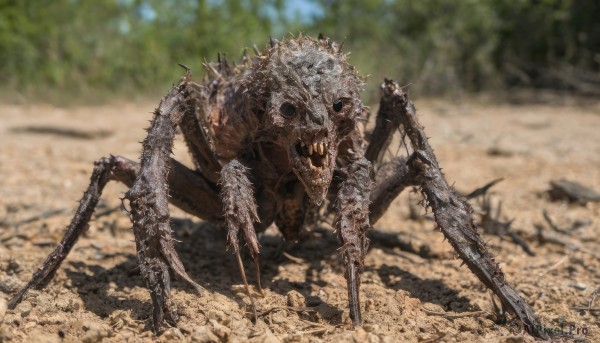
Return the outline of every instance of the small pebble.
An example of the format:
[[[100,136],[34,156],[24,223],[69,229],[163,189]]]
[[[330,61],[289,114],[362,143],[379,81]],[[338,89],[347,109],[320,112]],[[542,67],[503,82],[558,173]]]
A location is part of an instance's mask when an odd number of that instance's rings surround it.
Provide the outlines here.
[[[208,313],[208,319],[210,320],[214,320],[219,323],[223,325],[228,325],[230,321],[229,316],[227,315],[222,311],[214,309],[210,309]]]
[[[28,301],[23,301],[18,307],[21,317],[27,317],[30,313],[32,309],[32,306],[30,302]]]
[[[214,334],[212,332],[207,326],[198,326],[193,328],[191,338],[191,342],[206,343],[215,343],[220,342],[220,339]]]
[[[4,299],[0,298],[0,325],[3,321],[7,310],[7,301]]]
[[[305,305],[305,300],[304,296],[297,291],[293,290],[287,293],[287,305],[291,307],[304,307]]]
[[[228,340],[231,335],[231,330],[227,327],[223,325],[222,325],[215,320],[212,320],[212,319],[208,321],[212,324],[212,332],[222,340],[222,341],[227,342]]]
[[[86,321],[81,324],[82,328],[85,332],[83,336],[81,337],[81,341],[85,343],[92,343],[101,342],[105,338],[110,336],[112,332],[107,326],[90,321]]]
[[[180,342],[184,340],[184,336],[181,331],[177,328],[175,327],[171,327],[164,332],[161,338],[164,340],[169,341],[176,342],[176,341]]]

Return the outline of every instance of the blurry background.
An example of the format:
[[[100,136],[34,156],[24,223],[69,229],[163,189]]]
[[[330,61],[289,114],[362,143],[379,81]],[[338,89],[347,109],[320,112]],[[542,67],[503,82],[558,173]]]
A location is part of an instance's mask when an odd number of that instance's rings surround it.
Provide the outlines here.
[[[199,78],[204,60],[215,60],[219,52],[237,61],[245,48],[255,45],[262,50],[270,35],[276,38],[300,32],[313,35],[321,33],[345,44],[346,51],[352,51],[351,60],[363,74],[371,77],[366,101],[375,100],[377,85],[384,76],[395,78],[417,93],[432,95],[488,90],[502,90],[512,87],[542,88],[600,96],[600,2],[592,0],[471,0],[456,1],[434,0],[419,1],[403,0],[298,0],[294,1],[280,0],[59,0],[19,1],[0,0],[0,94],[7,101],[29,101],[33,99],[66,104],[70,102],[102,103],[112,96],[124,98],[162,95],[182,72],[177,63],[187,64]]]

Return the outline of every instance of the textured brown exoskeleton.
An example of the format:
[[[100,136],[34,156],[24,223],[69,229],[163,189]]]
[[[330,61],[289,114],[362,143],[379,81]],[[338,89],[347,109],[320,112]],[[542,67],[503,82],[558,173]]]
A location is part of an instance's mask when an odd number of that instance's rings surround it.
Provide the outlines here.
[[[330,214],[335,215],[334,226],[341,242],[341,254],[345,265],[351,318],[355,326],[361,326],[359,293],[360,273],[368,244],[366,233],[386,210],[393,199],[407,186],[419,187],[434,215],[438,226],[471,271],[500,298],[504,307],[510,309],[533,335],[543,337],[538,320],[529,306],[505,280],[503,272],[488,251],[473,222],[471,207],[448,186],[409,99],[396,82],[385,80],[375,128],[368,143],[362,129],[368,114],[359,97],[363,83],[338,46],[327,39],[299,37],[280,42],[272,40],[265,51],[253,57],[245,57],[239,66],[230,66],[224,61],[207,65],[208,77],[202,84],[192,81],[189,71],[164,98],[156,110],[145,140],[140,163],[118,156],[101,157],[95,164],[90,184],[62,240],[29,282],[11,301],[10,307],[14,308],[30,288],[41,289],[49,282],[81,233],[85,230],[104,187],[111,180],[120,181],[130,187],[124,198],[130,202],[130,212],[141,273],[152,297],[154,331],[159,334],[164,320],[175,326],[177,314],[170,298],[170,269],[201,292],[202,288],[188,276],[173,246],[168,208],[168,202],[200,218],[226,227],[247,292],[248,288],[240,254],[240,235],[246,243],[258,269],[259,244],[256,233],[275,223],[287,241],[297,239],[303,228]],[[178,127],[181,131],[195,162],[195,171],[170,158],[173,140]],[[409,157],[396,156],[385,163],[382,158],[390,143],[392,135],[399,130],[408,138]]]

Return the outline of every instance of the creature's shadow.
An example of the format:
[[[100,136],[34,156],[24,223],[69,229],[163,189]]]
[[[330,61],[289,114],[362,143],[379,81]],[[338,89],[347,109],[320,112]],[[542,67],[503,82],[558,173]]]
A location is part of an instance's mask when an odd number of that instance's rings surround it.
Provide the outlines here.
[[[311,285],[325,286],[327,282],[321,277],[324,266],[321,260],[334,261],[330,264],[334,272],[343,275],[343,269],[338,249],[339,243],[334,233],[326,229],[319,229],[295,243],[285,242],[280,235],[264,235],[260,236],[261,252],[261,279],[264,286],[279,294],[286,295],[290,290],[295,290],[302,294],[308,302],[321,304],[314,309],[325,319],[334,324],[340,324],[342,311],[311,293]],[[236,261],[231,251],[226,251],[227,242],[224,230],[207,223],[174,218],[173,223],[177,251],[190,276],[209,291],[219,293],[237,301],[241,308],[247,306],[240,297],[234,295],[230,286],[241,283]],[[71,261],[65,272],[80,295],[86,308],[100,317],[105,318],[116,310],[131,310],[134,319],[146,319],[151,317],[151,303],[133,299],[128,299],[125,295],[137,286],[144,290],[145,286],[140,274],[135,254],[132,250],[125,261],[111,268]],[[422,279],[396,266],[385,266],[378,271],[382,281],[390,288],[405,290],[422,301],[436,303],[444,307],[453,301],[464,303],[465,310],[471,307],[466,298],[457,296],[458,292],[438,280]],[[296,263],[289,258],[290,255],[300,258],[308,265],[303,283],[274,277],[279,273],[279,268]],[[371,246],[391,251],[389,236],[376,234],[371,236]],[[249,283],[256,283],[253,261],[246,255],[244,261]],[[184,281],[176,280],[172,283],[173,288],[194,292]],[[400,282],[395,277],[393,282],[389,275],[400,275]],[[123,296],[115,295],[121,291],[125,294]]]

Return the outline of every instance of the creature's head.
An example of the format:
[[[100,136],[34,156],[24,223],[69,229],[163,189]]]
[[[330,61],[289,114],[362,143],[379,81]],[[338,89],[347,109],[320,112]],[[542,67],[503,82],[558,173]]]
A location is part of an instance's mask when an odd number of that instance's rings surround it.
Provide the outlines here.
[[[248,88],[256,90],[253,96],[264,112],[264,129],[275,135],[275,142],[287,151],[289,161],[294,172],[303,183],[308,194],[313,202],[320,204],[324,198],[332,178],[339,146],[342,139],[355,128],[356,120],[362,113],[362,106],[359,96],[363,83],[337,45],[325,39],[300,38],[280,42],[271,41],[270,46],[263,55],[259,57],[247,82],[251,82]]]

